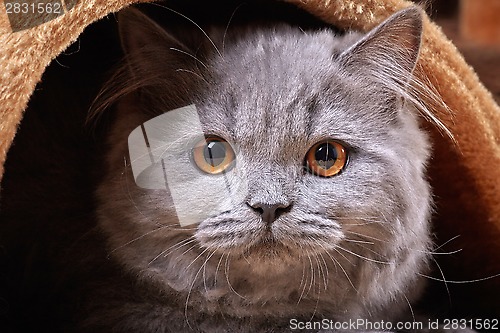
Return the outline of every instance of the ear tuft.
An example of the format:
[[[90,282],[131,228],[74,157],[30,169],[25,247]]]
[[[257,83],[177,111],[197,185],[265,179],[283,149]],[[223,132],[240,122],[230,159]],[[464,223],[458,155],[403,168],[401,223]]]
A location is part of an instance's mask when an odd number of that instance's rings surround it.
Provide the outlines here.
[[[378,67],[385,66],[394,66],[402,73],[411,74],[417,62],[422,36],[423,23],[421,10],[413,6],[398,12],[393,15],[372,30],[363,38],[343,53],[341,54],[341,58],[348,66],[355,64],[359,68],[359,64]]]

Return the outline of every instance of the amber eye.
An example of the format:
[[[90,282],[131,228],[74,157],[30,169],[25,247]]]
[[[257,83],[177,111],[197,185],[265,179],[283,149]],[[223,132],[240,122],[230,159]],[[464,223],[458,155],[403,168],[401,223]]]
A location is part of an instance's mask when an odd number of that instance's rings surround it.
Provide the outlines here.
[[[228,169],[232,165],[235,158],[234,152],[230,145],[223,139],[215,136],[211,136],[204,139],[197,143],[193,149],[192,152],[193,161],[200,170],[209,174],[218,174]]]
[[[326,177],[330,177],[336,175],[341,172],[347,163],[347,153],[345,148],[338,142],[330,140],[326,140],[318,143],[311,147],[306,156],[306,164],[308,171],[315,175]]]

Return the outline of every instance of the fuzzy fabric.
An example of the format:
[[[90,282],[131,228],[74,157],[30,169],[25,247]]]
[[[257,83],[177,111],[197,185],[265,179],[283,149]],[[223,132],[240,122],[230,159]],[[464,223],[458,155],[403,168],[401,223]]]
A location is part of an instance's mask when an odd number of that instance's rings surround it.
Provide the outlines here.
[[[437,210],[434,225],[440,239],[445,241],[460,235],[454,242],[454,248],[462,248],[461,252],[442,261],[445,278],[452,280],[466,280],[481,279],[500,273],[500,108],[494,101],[492,95],[484,87],[471,67],[467,65],[457,50],[437,26],[426,17],[424,27],[424,40],[419,63],[425,74],[438,91],[449,108],[436,108],[435,115],[450,129],[455,141],[444,135],[431,124],[426,124],[433,137],[434,148],[433,157],[430,166],[430,178],[436,196]],[[59,17],[29,29],[13,32],[4,6],[0,6],[0,181],[6,157],[30,97],[48,64],[72,43],[88,25],[111,13],[139,1],[135,0],[80,0],[75,6]],[[340,27],[367,30],[379,23],[389,15],[412,4],[403,0],[287,0],[327,22]],[[487,298],[488,290],[500,290],[500,278],[491,278],[477,284]],[[490,304],[499,309],[498,299]]]

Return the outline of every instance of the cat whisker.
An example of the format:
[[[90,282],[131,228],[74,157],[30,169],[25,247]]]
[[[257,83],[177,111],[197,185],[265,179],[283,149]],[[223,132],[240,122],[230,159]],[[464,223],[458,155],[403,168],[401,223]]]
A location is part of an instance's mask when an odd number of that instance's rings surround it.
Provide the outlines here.
[[[342,253],[340,252],[335,248],[334,247],[335,252],[336,252],[341,256],[348,262],[353,266],[355,266],[355,264],[350,260]]]
[[[434,255],[450,255],[458,253],[462,251],[464,249],[457,249],[457,250],[446,252],[438,252],[430,251],[416,250],[419,252]]]
[[[348,226],[364,226],[372,224],[377,224],[382,225],[387,224],[387,221],[378,217],[372,217],[368,216],[360,217],[353,216],[351,217],[335,217],[334,220],[345,221],[343,220],[352,221],[357,221],[354,223],[343,223],[343,225]],[[364,221],[362,222],[357,222],[359,221]]]
[[[307,295],[306,291],[307,285],[307,280],[308,282],[305,266],[303,266],[303,274],[301,282],[301,287],[303,281],[303,287],[297,303],[297,306],[306,294]],[[308,258],[309,260],[310,267],[312,270],[312,263],[309,254],[307,250],[305,250]],[[311,275],[311,282],[313,278]]]
[[[188,132],[175,140],[156,147],[151,151],[155,152],[161,150],[162,150],[161,154],[159,156],[159,160],[163,160],[168,157],[166,154],[170,149],[180,142],[182,143],[182,139],[183,140],[190,137],[191,136]]]
[[[243,257],[243,258],[247,263],[247,264],[251,266],[251,264],[246,255],[246,253],[244,253],[242,257]]]
[[[139,79],[135,77],[133,82],[128,75],[128,67],[122,66],[108,81],[106,85],[101,90],[94,99],[91,104],[88,111],[88,115],[86,119],[86,124],[91,126],[96,127],[97,123],[105,111],[118,100],[122,97],[148,85],[152,78],[151,77]],[[120,87],[111,83],[118,82],[124,82],[127,81],[127,84]]]
[[[357,246],[361,247],[366,250],[370,252],[376,256],[378,257],[382,257],[383,256],[379,253],[373,250],[373,249],[361,244]]]
[[[449,255],[458,253],[462,251],[463,249],[461,248],[456,250],[445,252],[436,252],[454,240],[460,237],[460,235],[457,235],[440,245],[434,248],[433,250],[429,251],[423,251],[421,252],[433,255]]]
[[[335,219],[342,220],[361,220],[373,222],[377,222],[379,221],[379,217],[375,216],[360,216],[362,217],[354,216],[348,216],[350,217],[344,216],[335,216]]]
[[[301,280],[299,285],[299,289],[303,288],[302,289],[301,294],[300,293],[299,298],[296,304],[298,305],[302,299],[303,295],[305,291],[306,281],[306,272],[305,263],[306,262],[302,261],[302,275]]]
[[[321,270],[323,271],[324,285],[324,290],[326,291],[328,286],[329,278],[329,273],[328,266],[326,262],[322,253],[320,251],[318,254],[320,257],[322,261],[323,265],[325,271]]]
[[[351,239],[345,238],[342,240],[349,242],[363,244],[374,245],[375,243],[373,242],[358,240]]]
[[[360,233],[349,230],[344,230],[344,232],[356,235],[362,237],[360,238],[365,238],[370,239],[383,243],[388,243],[388,241],[384,240],[371,236],[370,236]]]
[[[108,256],[113,253],[145,237],[159,231],[168,227],[168,225],[164,225],[164,226],[158,228],[150,231],[139,236],[131,240],[120,246],[115,248],[111,251],[109,252]]]
[[[168,10],[178,15],[187,20],[198,28],[208,40],[220,57],[223,58],[223,56],[213,41],[200,25],[199,26],[196,22],[185,15],[173,9],[161,4],[155,3],[151,4]]]
[[[347,226],[364,226],[372,224],[380,224],[379,221],[373,220],[374,221],[370,221],[362,223],[345,223],[342,225]],[[350,219],[345,219],[348,220],[352,220]]]
[[[451,280],[441,279],[424,274],[420,273],[416,273],[421,276],[435,281],[448,283],[457,284],[464,284],[481,282],[489,280],[500,277],[500,273],[492,275],[487,277],[474,279],[470,280]]]
[[[166,146],[169,146],[165,149],[164,149],[162,153],[160,154],[158,159],[162,159],[165,158],[165,152],[169,150],[173,145],[189,136],[190,138],[190,133],[187,133],[177,138],[175,141],[171,142],[166,142],[165,144],[156,146],[155,147],[140,155],[136,157],[128,164],[126,166],[127,170],[133,164],[139,161],[145,157],[162,149]],[[146,136],[147,132],[145,135],[145,139],[148,139],[147,134]],[[152,155],[150,159],[153,159]]]
[[[318,278],[321,278],[323,275],[323,280],[325,288],[325,290],[327,289],[328,279],[327,274],[328,276],[328,267],[321,252],[314,252],[313,256],[316,262],[318,269]],[[318,256],[321,256],[322,259],[324,264],[325,264],[326,274],[323,270],[323,266],[322,265],[321,266],[319,261]],[[318,283],[318,293],[320,289],[320,283]],[[312,243],[313,239],[310,237],[308,237]]]
[[[198,245],[196,243],[190,247],[182,253],[179,255],[182,256],[190,251]]]
[[[179,68],[174,71],[179,72],[184,72],[192,74],[196,76],[208,84],[209,84],[203,76],[196,72],[191,70],[180,68]]]
[[[126,167],[127,169],[130,168],[131,165],[136,163],[142,159],[144,159],[146,157],[151,155],[151,151],[152,153],[154,150],[154,149],[150,151],[149,150],[142,154],[139,154],[132,160],[130,162]]]
[[[448,301],[451,307],[452,302],[451,299],[451,294],[447,283],[445,278],[444,273],[441,267],[437,261],[433,256],[431,256],[431,260],[433,260],[435,264],[436,264],[441,276],[443,279],[444,284],[447,292],[448,297]]]
[[[222,42],[222,54],[224,54],[225,50],[225,42],[228,30],[231,23],[236,13],[242,6],[246,4],[247,3],[242,3],[236,7],[232,13],[225,28],[223,35]]]
[[[225,254],[224,251],[221,256],[220,257],[220,258],[216,267],[214,280],[214,284],[217,285],[218,273],[219,270],[221,266],[222,261]]]
[[[318,279],[321,279],[322,276],[325,286],[325,291],[326,289],[327,281],[322,266],[321,266],[317,255],[314,256],[318,270]],[[310,318],[310,321],[312,321],[318,309],[319,303],[321,296],[321,285],[318,281],[318,286],[316,303],[313,311]]]
[[[192,237],[185,239],[173,245],[166,249],[161,252],[151,260],[148,264],[149,265],[150,265],[156,260],[162,256],[166,257],[171,253],[176,250],[191,243],[195,241],[196,240]]]
[[[416,319],[414,311],[412,306],[410,302],[405,293],[402,293],[403,298],[405,299],[409,307],[410,312],[412,317],[413,322],[416,322]]]
[[[208,290],[206,280],[206,267],[208,263],[208,262],[215,254],[218,250],[220,248],[216,248],[218,249],[213,250],[207,257],[202,266],[203,268],[203,281],[205,292],[209,293],[208,292]]]
[[[383,261],[378,260],[363,256],[359,254],[349,250],[345,249],[344,247],[338,246],[338,249],[340,249],[359,258],[360,258],[369,262],[371,262],[379,264],[389,264],[389,262]]]
[[[309,295],[310,292],[313,287],[315,278],[315,272],[314,267],[312,262],[310,253],[308,252],[307,251],[307,256],[309,261],[311,272],[311,280],[306,295]]]
[[[332,262],[335,266],[336,267],[340,267],[340,268],[346,277],[348,281],[353,288],[356,292],[358,291],[356,287],[354,285],[352,281],[347,272],[339,261],[333,256],[320,244],[320,248],[321,246],[325,252],[329,257],[332,261]],[[343,256],[339,251],[335,249],[336,252]],[[346,260],[352,264],[348,259],[344,257]]]
[[[189,299],[198,276],[203,268],[203,264],[198,270],[193,279],[187,294],[186,299],[184,310],[185,320],[186,318],[186,324],[191,328],[192,328],[190,324],[189,323],[188,315],[189,303]],[[208,248],[207,248],[199,254],[188,266],[186,269],[192,265],[201,255],[207,251],[208,251]]]
[[[202,61],[199,58],[192,54],[188,52],[178,49],[179,48],[170,47],[169,49],[173,51],[175,51],[186,55],[192,58],[200,64],[206,69],[208,69],[208,66]]]
[[[447,241],[440,245],[434,249],[432,250],[435,251],[436,251],[442,248],[451,242],[460,237],[460,235],[457,235],[453,237]]]
[[[226,257],[225,265],[224,270],[226,278],[226,280],[231,291],[238,296],[243,299],[247,299],[246,298],[237,292],[233,287],[230,281],[229,276],[229,258],[230,254],[228,253]]]
[[[188,320],[189,299],[192,292],[193,288],[200,273],[203,271],[203,285],[206,292],[208,292],[206,281],[206,266],[209,261],[217,252],[220,248],[217,248],[210,253],[205,259],[203,263],[197,271],[190,286],[186,299],[185,307],[184,312],[185,310],[185,315],[187,326],[191,327]],[[206,248],[186,267],[186,269],[190,267],[193,263],[205,253],[210,249]],[[217,276],[217,269],[215,275],[215,280]],[[221,258],[222,260],[222,255]],[[220,264],[220,259],[219,262]]]
[[[190,268],[199,258],[209,250],[210,249],[206,248],[204,250],[199,253],[197,257],[193,260],[192,260],[190,264],[186,266],[186,270]],[[199,274],[196,274],[195,279],[196,277]],[[200,267],[200,271],[202,268],[203,267]]]

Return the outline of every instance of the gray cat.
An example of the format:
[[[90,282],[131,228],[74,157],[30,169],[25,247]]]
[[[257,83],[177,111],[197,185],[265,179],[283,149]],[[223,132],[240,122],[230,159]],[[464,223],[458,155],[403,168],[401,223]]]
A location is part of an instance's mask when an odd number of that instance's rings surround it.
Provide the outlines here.
[[[114,77],[119,83],[107,88],[103,107],[117,101],[117,119],[112,128],[105,180],[98,190],[99,224],[106,235],[110,256],[133,281],[133,292],[89,315],[84,327],[116,332],[281,332],[292,331],[399,330],[397,320],[412,320],[412,306],[422,293],[432,244],[429,221],[433,204],[425,170],[430,151],[428,137],[418,126],[418,111],[426,112],[415,96],[421,87],[412,74],[418,58],[422,32],[421,10],[410,8],[397,13],[365,35],[354,32],[339,36],[327,29],[306,32],[286,24],[242,29],[213,29],[199,38],[165,30],[136,9],[125,10],[119,17],[119,29],[128,65]],[[130,133],[143,133],[146,149],[134,155]],[[143,156],[151,160],[150,165],[136,166]],[[369,326],[384,321],[386,326]]]

